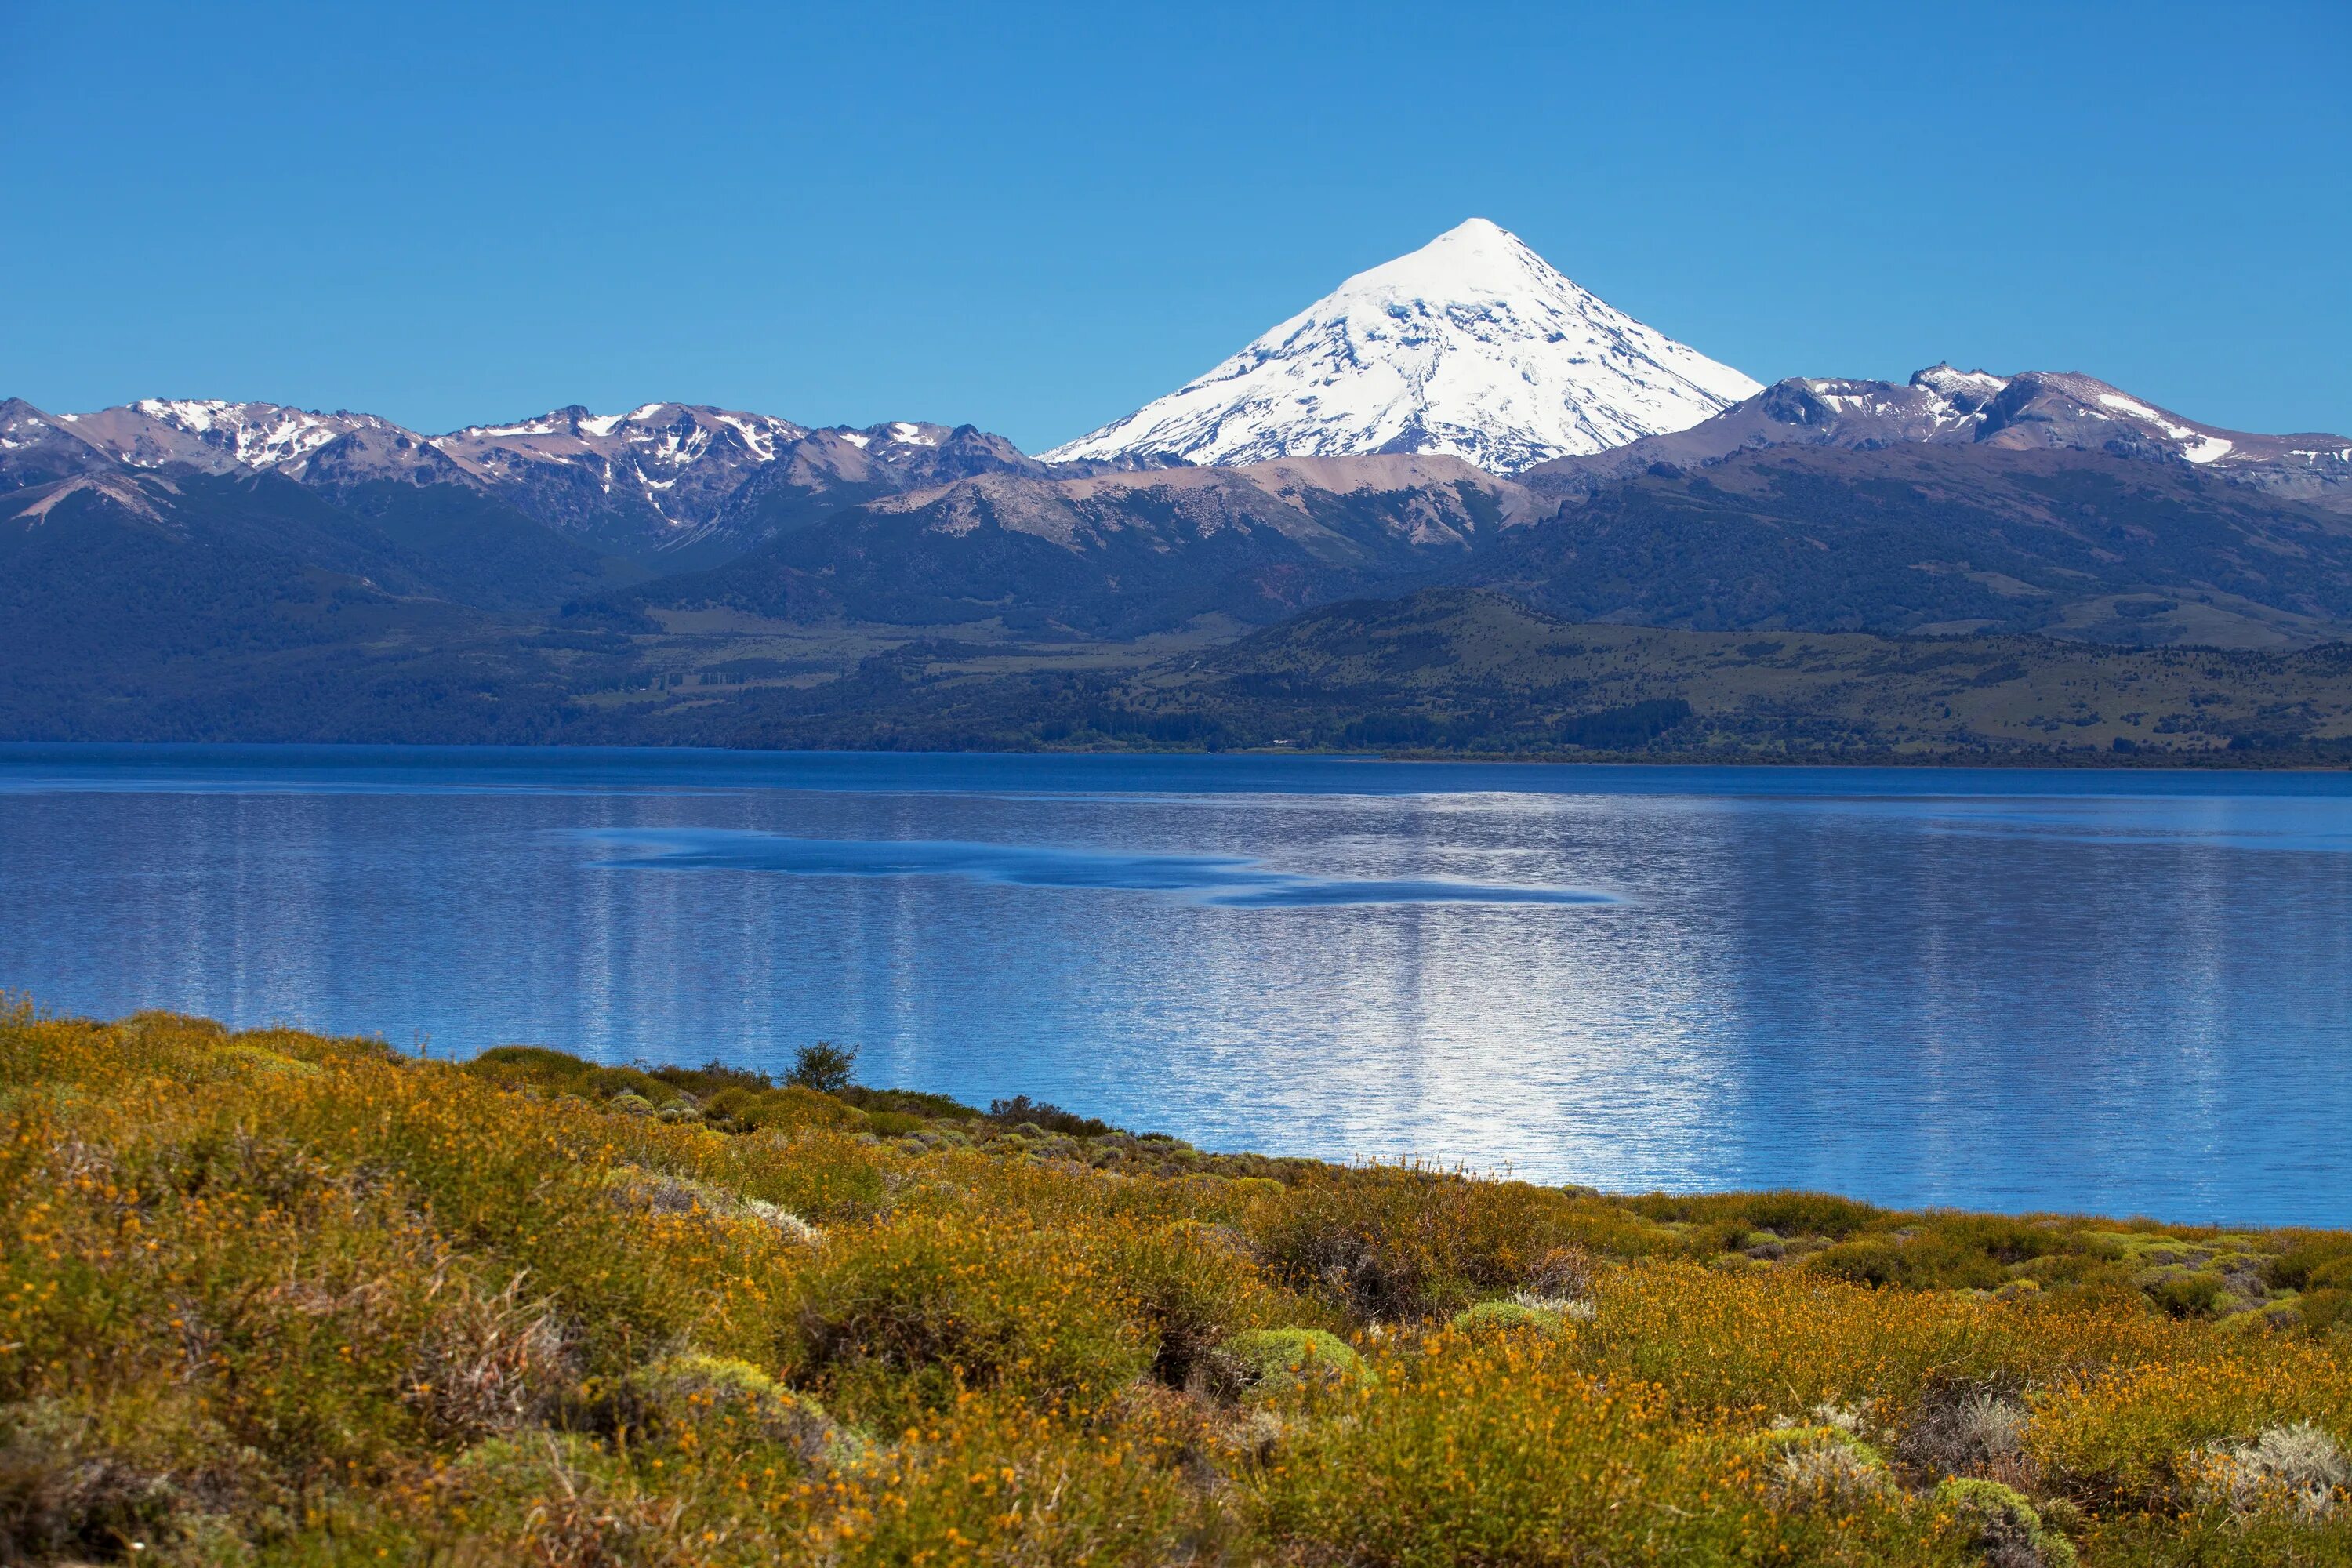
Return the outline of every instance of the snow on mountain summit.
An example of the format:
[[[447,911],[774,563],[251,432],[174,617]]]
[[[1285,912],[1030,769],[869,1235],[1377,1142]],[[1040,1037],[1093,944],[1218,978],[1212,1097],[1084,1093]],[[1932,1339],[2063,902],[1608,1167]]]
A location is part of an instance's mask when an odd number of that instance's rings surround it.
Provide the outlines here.
[[[1204,375],[1122,419],[1043,455],[1049,461],[1125,461],[1168,455],[1194,464],[1237,465],[1278,458],[1399,452],[1454,454],[1495,473],[1512,473],[1553,458],[1601,451],[1652,434],[1684,429],[1761,390],[1759,384],[1619,311],[1560,274],[1514,236],[1485,218],[1472,218],[1413,252],[1349,278],[1329,295],[1263,335]]]

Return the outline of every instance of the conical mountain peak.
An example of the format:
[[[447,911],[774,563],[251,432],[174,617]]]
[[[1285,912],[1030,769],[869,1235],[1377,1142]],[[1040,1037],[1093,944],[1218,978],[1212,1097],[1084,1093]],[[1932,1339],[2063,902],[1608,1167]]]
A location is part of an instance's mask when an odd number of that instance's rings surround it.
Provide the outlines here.
[[[1759,384],[1633,320],[1572,282],[1504,227],[1473,217],[1412,252],[1352,276],[1306,310],[1277,325],[1203,376],[1127,417],[1045,455],[1051,460],[1181,460],[1225,466],[1286,457],[1398,452],[1446,452],[1503,474],[1558,457],[1596,452],[1653,434],[1683,429],[1760,390]]]
[[[1349,278],[1334,293],[1334,298],[1371,293],[1402,293],[1447,298],[1505,295],[1561,284],[1574,287],[1515,235],[1485,218],[1473,218],[1440,235],[1418,249]]]

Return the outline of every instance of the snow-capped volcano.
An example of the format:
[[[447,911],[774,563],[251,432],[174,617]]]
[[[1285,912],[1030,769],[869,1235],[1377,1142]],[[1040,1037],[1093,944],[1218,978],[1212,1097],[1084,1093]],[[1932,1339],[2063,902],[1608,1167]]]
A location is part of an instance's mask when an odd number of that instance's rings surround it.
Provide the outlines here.
[[[1334,292],[1265,333],[1206,374],[1122,419],[1043,455],[1049,461],[1130,461],[1162,456],[1199,464],[1236,465],[1278,458],[1403,452],[1455,454],[1491,472],[1509,474],[1553,458],[1601,451],[1646,436],[1684,429],[1761,390],[1760,384],[1615,310],[1553,268],[1515,237],[1486,219],[1472,218],[1410,254],[1346,279]]]

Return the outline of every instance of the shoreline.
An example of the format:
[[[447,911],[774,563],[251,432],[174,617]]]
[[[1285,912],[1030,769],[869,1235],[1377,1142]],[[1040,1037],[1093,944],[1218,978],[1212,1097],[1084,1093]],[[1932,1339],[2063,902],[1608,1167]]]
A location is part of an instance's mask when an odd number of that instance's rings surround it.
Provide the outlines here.
[[[777,748],[694,745],[345,741],[154,741],[0,739],[0,761],[47,752],[94,755],[179,752],[328,753],[446,753],[458,756],[655,757],[695,756],[793,759],[1211,759],[1542,768],[1780,770],[1785,772],[1943,771],[1978,774],[2025,773],[2328,776],[2352,773],[2352,762],[2247,762],[2246,754],[2226,752],[2076,756],[2066,752],[1998,760],[1889,752],[1842,757],[1763,757],[1738,752],[1557,754],[1546,752],[1463,753],[1423,751],[1377,752],[1276,747],[1233,749],[1121,747],[929,750],[890,748]]]

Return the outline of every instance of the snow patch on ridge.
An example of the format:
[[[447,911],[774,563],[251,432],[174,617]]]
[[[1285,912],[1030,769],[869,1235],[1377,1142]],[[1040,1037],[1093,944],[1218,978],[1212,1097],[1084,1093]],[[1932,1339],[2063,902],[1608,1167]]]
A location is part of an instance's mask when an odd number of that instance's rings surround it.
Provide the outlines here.
[[[1998,395],[2011,385],[2009,379],[1980,371],[1962,372],[1945,363],[1917,372],[1912,378],[1912,384],[1927,387],[1947,397],[1965,395],[1979,399],[1989,399]]]
[[[2106,406],[2123,411],[2153,425],[2167,435],[2186,444],[2181,455],[2189,462],[2201,465],[2214,462],[2233,449],[2234,443],[2229,439],[2203,434],[2191,426],[2174,424],[2152,408],[2126,396],[2108,393],[2099,395],[2098,402]]]
[[[263,470],[297,461],[355,427],[380,427],[383,423],[369,416],[328,416],[268,404],[243,404],[217,400],[149,399],[133,402],[132,410],[226,452],[244,466]]]

